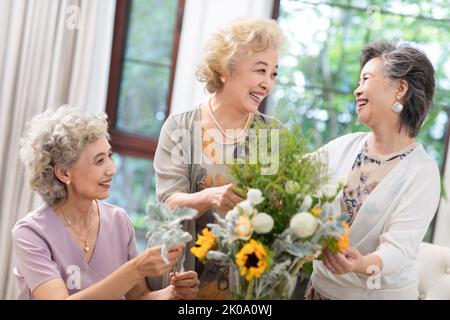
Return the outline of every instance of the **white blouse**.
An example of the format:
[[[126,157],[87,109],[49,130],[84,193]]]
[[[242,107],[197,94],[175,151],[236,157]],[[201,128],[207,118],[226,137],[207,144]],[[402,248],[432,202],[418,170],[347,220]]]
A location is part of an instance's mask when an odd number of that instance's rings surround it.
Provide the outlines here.
[[[320,294],[331,299],[418,299],[418,278],[416,268],[416,262],[419,246],[437,209],[440,197],[440,177],[439,170],[435,162],[419,144],[409,155],[394,167],[369,195],[359,210],[349,232],[350,246],[358,249],[362,255],[375,254],[381,258],[384,266],[378,276],[367,276],[362,274],[350,273],[343,275],[335,275],[320,261],[314,261],[314,271],[311,279],[314,289]],[[369,133],[353,133],[341,137],[330,142],[318,151],[324,161],[329,165],[330,183],[336,183],[340,177],[349,175],[355,159],[368,138]],[[340,198],[332,204],[336,212],[341,212]]]

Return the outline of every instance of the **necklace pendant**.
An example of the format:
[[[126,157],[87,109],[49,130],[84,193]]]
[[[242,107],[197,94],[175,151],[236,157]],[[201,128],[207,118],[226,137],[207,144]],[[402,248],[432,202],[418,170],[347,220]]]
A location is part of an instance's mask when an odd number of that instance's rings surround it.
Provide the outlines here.
[[[85,254],[86,253],[90,250],[89,246],[85,246],[84,249]]]

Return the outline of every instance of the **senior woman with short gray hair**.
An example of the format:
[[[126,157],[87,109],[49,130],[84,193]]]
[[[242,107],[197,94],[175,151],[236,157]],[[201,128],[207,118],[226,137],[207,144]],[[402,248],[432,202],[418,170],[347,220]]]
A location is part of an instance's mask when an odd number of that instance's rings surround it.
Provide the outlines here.
[[[384,42],[369,44],[362,50],[360,79],[354,94],[356,98],[358,121],[371,129],[370,133],[352,133],[331,141],[318,152],[329,165],[331,183],[335,182],[342,176],[349,178],[341,197],[334,203],[336,210],[348,215],[350,247],[348,251],[334,254],[329,251],[323,252],[323,261],[314,261],[314,271],[306,293],[307,299],[418,299],[418,277],[415,265],[420,244],[436,211],[440,196],[440,175],[437,165],[427,153],[421,144],[415,139],[431,105],[435,89],[434,68],[424,53],[408,44],[396,45]]]
[[[152,247],[138,255],[133,227],[124,209],[98,201],[108,197],[115,170],[111,149],[108,139],[106,115],[85,113],[65,105],[54,112],[48,112],[34,117],[29,123],[21,143],[21,158],[26,168],[31,188],[39,193],[45,203],[16,223],[12,231],[16,260],[15,274],[20,288],[20,299],[190,299],[196,298],[198,279],[194,271],[171,275],[171,284],[158,291],[149,291],[144,278],[159,276],[172,268],[183,247],[172,248],[169,254],[169,264],[162,261],[160,247]]]

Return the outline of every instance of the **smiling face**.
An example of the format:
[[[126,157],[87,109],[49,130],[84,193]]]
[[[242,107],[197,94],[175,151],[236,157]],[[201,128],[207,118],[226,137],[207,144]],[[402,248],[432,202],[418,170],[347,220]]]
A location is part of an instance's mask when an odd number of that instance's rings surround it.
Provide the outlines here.
[[[72,168],[68,169],[67,172],[70,183],[67,185],[68,189],[68,196],[92,200],[95,199],[104,199],[108,197],[113,175],[115,174],[115,165],[112,156],[111,147],[106,137],[101,137],[100,139],[88,145],[82,152],[79,159]]]
[[[230,105],[236,106],[240,111],[248,113],[254,113],[264,99],[274,87],[278,66],[278,51],[273,48],[269,48],[263,51],[255,53],[249,57],[241,58],[233,70],[227,73],[223,76],[224,80],[223,88],[220,90],[220,94],[228,100]]]
[[[399,118],[399,114],[392,111],[391,107],[395,103],[398,92],[397,86],[388,78],[384,75],[382,67],[383,63],[382,58],[378,57],[370,60],[365,64],[361,72],[360,80],[358,86],[354,92],[356,98],[357,106],[358,121],[372,129],[382,124],[388,124],[394,126],[398,126]]]

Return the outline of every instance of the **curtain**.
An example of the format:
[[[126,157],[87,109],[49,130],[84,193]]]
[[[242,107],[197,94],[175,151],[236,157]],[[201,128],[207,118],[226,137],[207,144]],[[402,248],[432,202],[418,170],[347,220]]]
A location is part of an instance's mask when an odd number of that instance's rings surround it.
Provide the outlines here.
[[[114,23],[115,0],[39,0],[1,0],[0,5],[0,238],[0,299],[14,299],[18,294],[12,272],[14,263],[11,239],[11,230],[16,221],[38,206],[42,200],[28,188],[18,156],[19,150],[18,145],[27,121],[33,116],[50,108],[55,108],[63,104],[70,104],[84,110],[97,112],[105,110],[110,58]]]

